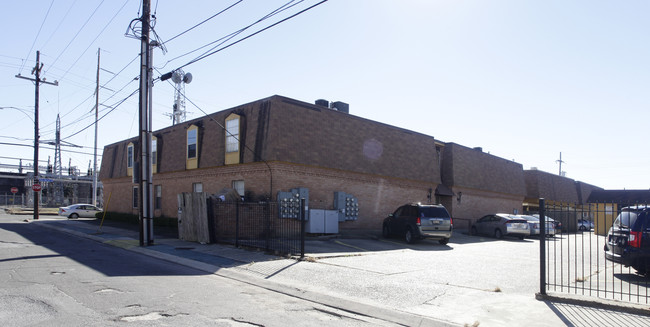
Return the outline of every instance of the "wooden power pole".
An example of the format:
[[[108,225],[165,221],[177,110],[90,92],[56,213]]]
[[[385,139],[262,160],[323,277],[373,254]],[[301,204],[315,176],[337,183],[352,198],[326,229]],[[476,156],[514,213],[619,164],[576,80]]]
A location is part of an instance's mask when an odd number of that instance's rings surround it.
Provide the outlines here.
[[[34,211],[33,220],[39,220],[39,193],[41,189],[40,183],[38,175],[39,143],[39,87],[41,83],[58,86],[58,81],[50,82],[46,82],[45,80],[41,80],[40,75],[43,66],[40,62],[40,51],[36,51],[36,64],[32,71],[32,75],[35,75],[35,78],[24,77],[19,74],[14,77],[30,80],[34,82],[35,86],[35,109],[34,122],[35,126],[34,133],[34,178],[32,187],[34,200]]]

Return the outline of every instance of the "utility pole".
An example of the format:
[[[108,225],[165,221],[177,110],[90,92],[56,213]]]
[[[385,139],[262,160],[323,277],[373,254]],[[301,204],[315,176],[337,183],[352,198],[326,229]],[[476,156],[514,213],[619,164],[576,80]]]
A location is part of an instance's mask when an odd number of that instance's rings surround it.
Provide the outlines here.
[[[40,62],[40,51],[36,51],[36,64],[31,73],[36,76],[34,79],[22,76],[18,73],[15,77],[32,81],[35,83],[35,114],[34,121],[35,125],[34,138],[34,177],[32,191],[33,189],[34,203],[34,211],[33,220],[39,220],[39,207],[38,209],[40,185],[38,174],[39,130],[39,85],[42,83],[58,86],[58,81],[55,80],[53,83],[40,79],[40,73],[43,66]]]
[[[141,64],[139,109],[140,113],[139,126],[140,127],[139,140],[141,160],[138,168],[140,172],[139,191],[140,235],[140,246],[147,246],[153,244],[153,223],[152,218],[153,214],[152,209],[153,205],[151,175],[151,131],[150,114],[151,72],[151,51],[149,42],[150,26],[150,0],[143,0],[143,12],[141,20],[142,25],[141,34]]]
[[[100,63],[100,53],[102,49],[98,48],[97,72],[96,83],[96,88],[95,92],[96,97],[95,112],[95,130],[94,151],[93,168],[92,172],[93,176],[93,189],[92,204],[96,206],[97,204],[97,146],[98,124],[98,118],[99,96],[99,85]]]

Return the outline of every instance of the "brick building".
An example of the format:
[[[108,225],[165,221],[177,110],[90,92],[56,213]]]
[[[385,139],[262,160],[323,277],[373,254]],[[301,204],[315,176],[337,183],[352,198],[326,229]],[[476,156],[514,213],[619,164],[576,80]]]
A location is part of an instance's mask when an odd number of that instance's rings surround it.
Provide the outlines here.
[[[177,212],[177,193],[197,191],[216,193],[225,188],[233,188],[248,200],[276,199],[278,192],[300,187],[309,189],[309,209],[334,209],[334,192],[344,192],[358,198],[359,215],[357,220],[341,222],[340,229],[368,228],[379,229],[383,218],[397,207],[408,202],[441,203],[448,207],[454,218],[473,220],[487,213],[520,211],[526,192],[522,165],[456,144],[442,142],[430,136],[351,115],[347,104],[335,101],[330,108],[327,101],[320,100],[311,104],[276,95],[215,113],[153,132],[153,179],[155,216],[175,217]],[[109,211],[137,213],[137,186],[132,180],[138,154],[138,139],[134,138],[109,145],[104,148],[100,178],[104,186],[104,197],[112,196]]]

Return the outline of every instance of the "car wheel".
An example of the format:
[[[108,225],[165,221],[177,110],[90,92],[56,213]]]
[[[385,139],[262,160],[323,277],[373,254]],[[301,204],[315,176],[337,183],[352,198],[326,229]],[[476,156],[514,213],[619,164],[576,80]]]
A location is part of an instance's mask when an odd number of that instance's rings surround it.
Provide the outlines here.
[[[524,240],[525,236],[523,235],[521,235],[517,237],[521,240]]]
[[[384,238],[389,238],[390,236],[390,230],[388,226],[386,225],[384,225],[382,230],[382,234]]]
[[[478,234],[477,229],[475,226],[472,226],[470,230],[470,235],[476,235]]]
[[[494,237],[498,239],[502,239],[503,238],[503,234],[500,229],[496,229],[494,233]]]
[[[414,233],[413,233],[411,228],[408,228],[405,234],[405,239],[406,243],[411,244],[415,243],[415,238],[416,240]]]
[[[441,245],[445,245],[448,244],[449,240],[449,238],[442,238],[444,239],[440,239],[439,242]]]
[[[68,217],[71,219],[75,219],[79,218],[79,215],[75,213],[73,213]]]
[[[582,225],[580,227],[579,225],[579,230],[582,231],[586,231],[586,226]]]

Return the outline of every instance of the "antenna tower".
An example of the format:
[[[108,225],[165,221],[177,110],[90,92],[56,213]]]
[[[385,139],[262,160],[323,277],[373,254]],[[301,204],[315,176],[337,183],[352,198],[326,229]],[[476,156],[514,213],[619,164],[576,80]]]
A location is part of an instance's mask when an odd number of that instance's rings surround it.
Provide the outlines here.
[[[173,110],[171,117],[173,121],[173,125],[186,121],[185,91],[185,84],[189,84],[192,80],[192,76],[191,73],[185,73],[182,69],[178,69],[173,72],[171,78],[174,83],[175,87]]]

